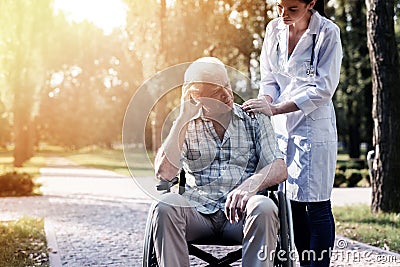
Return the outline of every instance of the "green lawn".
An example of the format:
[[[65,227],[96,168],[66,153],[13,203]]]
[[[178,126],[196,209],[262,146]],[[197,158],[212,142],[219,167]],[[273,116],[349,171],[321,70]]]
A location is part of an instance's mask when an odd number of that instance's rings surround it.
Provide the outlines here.
[[[43,219],[23,218],[15,221],[0,222],[0,266],[45,266],[43,267],[49,266],[49,262],[45,235],[44,230],[44,223]]]
[[[121,150],[117,150],[103,149],[98,148],[96,149],[88,150],[72,154],[65,155],[65,157],[75,162],[80,165],[90,167],[110,170],[124,175],[145,176],[150,176],[154,175],[153,164],[152,166],[153,158],[152,153],[146,154],[129,153],[125,153]]]
[[[372,214],[368,205],[355,205],[357,206],[333,207],[333,213],[335,217],[337,234],[374,246],[400,253],[400,214],[386,213],[382,213]]]
[[[39,175],[39,169],[45,165],[45,163],[46,155],[43,155],[39,153],[37,154],[28,161],[25,163],[23,167],[14,167],[13,164],[13,156],[12,151],[10,151],[0,150],[0,174],[3,173],[10,172],[14,171],[22,173],[25,172],[30,174],[34,177],[40,176]]]
[[[146,176],[150,176],[154,175],[153,165],[152,164],[154,157],[150,151],[148,154],[140,154],[128,152],[124,154],[123,150],[119,149],[105,149],[93,147],[91,148],[86,148],[74,151],[65,151],[58,147],[41,147],[41,149],[35,153],[34,157],[29,160],[20,168],[13,167],[13,162],[12,151],[8,151],[0,150],[0,174],[12,171],[23,172],[29,173],[34,177],[40,176],[39,169],[46,165],[46,159],[54,156],[67,158],[80,165],[88,167],[110,170],[125,175]],[[127,165],[127,161],[130,163]]]

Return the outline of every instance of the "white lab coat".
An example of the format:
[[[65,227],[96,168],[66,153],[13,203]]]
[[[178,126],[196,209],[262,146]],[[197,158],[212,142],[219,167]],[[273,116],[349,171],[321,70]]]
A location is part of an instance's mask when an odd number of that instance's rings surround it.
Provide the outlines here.
[[[296,46],[289,58],[288,53],[288,28],[279,17],[272,20],[267,27],[260,60],[261,72],[260,95],[270,95],[275,103],[292,100],[300,110],[295,112],[273,116],[273,122],[281,151],[285,154],[289,175],[287,185],[287,194],[290,199],[305,202],[323,201],[330,199],[335,173],[337,154],[337,134],[335,113],[332,101],[332,97],[339,83],[340,69],[342,57],[342,48],[340,38],[340,30],[334,23],[313,10],[309,26]],[[313,34],[315,34],[315,42],[313,66],[314,75],[306,74],[310,69],[310,64],[313,42]]]

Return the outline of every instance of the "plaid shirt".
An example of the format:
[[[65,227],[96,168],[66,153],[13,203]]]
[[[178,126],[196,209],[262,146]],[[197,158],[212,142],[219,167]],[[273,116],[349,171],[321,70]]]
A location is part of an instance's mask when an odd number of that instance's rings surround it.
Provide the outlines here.
[[[239,105],[234,104],[233,111],[233,115],[222,141],[218,137],[211,121],[202,116],[202,113],[189,122],[182,151],[182,166],[186,173],[186,186],[184,195],[195,208],[201,213],[208,214],[224,209],[227,194],[249,177],[278,158],[283,158],[276,141],[275,134],[270,121],[270,118],[262,114],[256,116],[256,118],[251,118]]]

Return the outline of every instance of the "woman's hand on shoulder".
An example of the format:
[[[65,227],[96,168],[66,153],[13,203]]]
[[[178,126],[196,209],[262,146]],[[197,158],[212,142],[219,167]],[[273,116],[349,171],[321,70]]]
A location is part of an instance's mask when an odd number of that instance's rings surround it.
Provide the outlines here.
[[[260,97],[256,99],[251,99],[246,101],[242,104],[242,108],[248,113],[251,114],[262,113],[268,116],[270,116],[274,115],[273,112],[274,106],[263,96]]]

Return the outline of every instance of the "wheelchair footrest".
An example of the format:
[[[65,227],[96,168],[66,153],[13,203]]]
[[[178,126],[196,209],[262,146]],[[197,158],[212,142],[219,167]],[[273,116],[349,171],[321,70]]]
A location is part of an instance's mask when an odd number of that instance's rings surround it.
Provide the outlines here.
[[[241,248],[237,250],[230,252],[225,256],[222,258],[217,258],[210,253],[206,252],[191,244],[188,244],[189,254],[197,257],[205,262],[209,263],[210,264],[205,267],[222,266],[228,266],[232,263],[242,258],[242,250]]]

